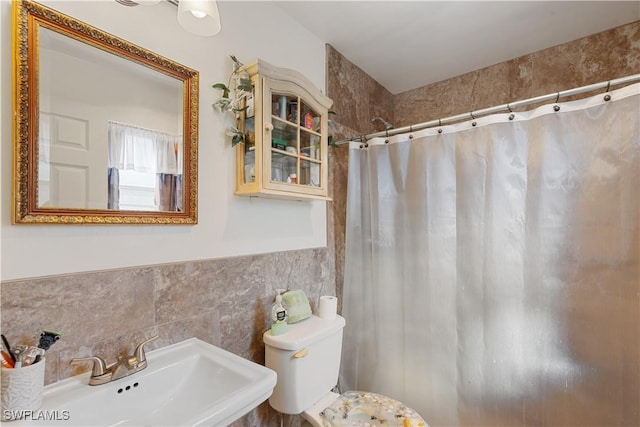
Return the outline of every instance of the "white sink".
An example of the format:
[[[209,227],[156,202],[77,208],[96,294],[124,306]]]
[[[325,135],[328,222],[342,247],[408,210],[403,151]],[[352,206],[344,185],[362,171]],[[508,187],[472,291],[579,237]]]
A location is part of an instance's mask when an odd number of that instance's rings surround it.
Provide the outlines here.
[[[36,425],[93,426],[226,426],[241,417],[266,400],[271,394],[276,383],[276,373],[265,367],[242,358],[196,338],[191,339],[147,353],[148,366],[145,370],[106,384],[95,386],[88,386],[89,373],[73,377],[45,387],[43,406],[27,419],[9,422],[9,426]]]

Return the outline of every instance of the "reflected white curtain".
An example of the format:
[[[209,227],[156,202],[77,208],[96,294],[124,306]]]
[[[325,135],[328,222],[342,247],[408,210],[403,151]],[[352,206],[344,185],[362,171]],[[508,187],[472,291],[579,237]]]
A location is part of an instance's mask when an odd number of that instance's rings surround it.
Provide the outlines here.
[[[120,170],[133,170],[139,172],[153,173],[182,174],[182,136],[138,127],[126,124],[110,121],[108,128],[109,165]]]
[[[119,188],[118,171],[125,170],[156,174],[155,204],[160,211],[182,211],[182,186],[183,146],[182,136],[143,128],[118,122],[110,121],[108,128],[108,147],[109,153],[108,184],[108,209],[119,209]]]
[[[365,390],[388,395],[417,410],[430,425],[522,426],[529,425],[604,426],[640,425],[640,84],[610,92],[611,101],[605,101],[602,94],[579,101],[544,106],[528,112],[496,115],[451,126],[414,132],[413,140],[404,135],[369,141],[369,148],[350,147],[343,315],[346,319],[341,378],[341,390]]]

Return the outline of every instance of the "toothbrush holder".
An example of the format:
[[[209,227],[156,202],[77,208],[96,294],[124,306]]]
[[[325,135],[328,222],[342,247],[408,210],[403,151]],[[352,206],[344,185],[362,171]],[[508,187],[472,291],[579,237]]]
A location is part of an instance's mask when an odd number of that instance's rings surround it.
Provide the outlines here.
[[[2,411],[1,416],[3,421],[14,420],[22,414],[31,411],[36,411],[41,407],[43,399],[45,366],[45,359],[44,356],[41,360],[28,366],[16,368],[1,367],[1,405]]]

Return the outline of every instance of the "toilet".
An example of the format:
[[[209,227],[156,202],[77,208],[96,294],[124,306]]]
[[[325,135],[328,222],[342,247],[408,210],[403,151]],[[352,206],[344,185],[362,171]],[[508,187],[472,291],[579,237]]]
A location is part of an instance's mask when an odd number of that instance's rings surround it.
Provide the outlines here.
[[[265,366],[277,372],[277,383],[269,400],[270,406],[282,414],[299,414],[314,427],[351,425],[422,427],[429,426],[416,412],[399,402],[383,395],[361,391],[346,392],[342,395],[332,392],[337,383],[340,365],[343,330],[346,320],[338,315],[330,320],[313,315],[297,323],[288,325],[286,333],[273,336],[269,330],[262,336],[265,344]]]

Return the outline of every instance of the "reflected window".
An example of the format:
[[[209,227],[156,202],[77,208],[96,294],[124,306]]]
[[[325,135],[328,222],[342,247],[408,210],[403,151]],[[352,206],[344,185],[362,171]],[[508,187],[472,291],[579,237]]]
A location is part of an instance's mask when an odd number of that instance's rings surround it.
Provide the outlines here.
[[[108,182],[108,209],[125,210],[182,211],[182,136],[110,121],[108,143],[109,155]]]

